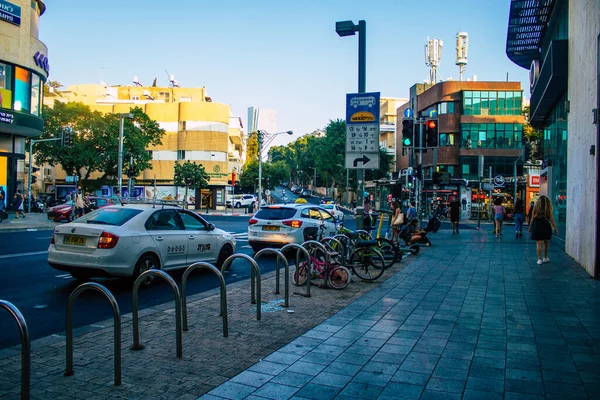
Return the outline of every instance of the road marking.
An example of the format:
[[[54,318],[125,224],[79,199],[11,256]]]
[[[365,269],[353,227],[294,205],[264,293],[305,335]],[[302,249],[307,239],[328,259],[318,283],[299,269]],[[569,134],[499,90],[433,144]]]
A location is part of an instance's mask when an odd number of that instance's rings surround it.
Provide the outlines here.
[[[55,277],[63,279],[70,279],[73,277],[68,273],[66,274],[64,274],[55,276]]]
[[[43,304],[45,305],[36,305],[32,308],[37,309],[42,309],[47,307],[47,305]]]
[[[36,255],[46,254],[49,252],[47,250],[43,251],[33,252],[19,253],[3,255],[0,255],[0,259],[10,258],[17,257],[33,256]]]
[[[48,240],[52,238],[52,236],[48,236],[50,237],[42,237],[34,238],[37,240]]]

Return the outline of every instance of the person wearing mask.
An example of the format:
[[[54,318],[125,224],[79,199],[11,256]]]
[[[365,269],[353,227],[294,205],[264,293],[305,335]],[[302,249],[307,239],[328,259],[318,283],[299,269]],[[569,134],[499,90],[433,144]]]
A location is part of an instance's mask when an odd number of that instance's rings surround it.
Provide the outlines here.
[[[522,229],[524,222],[525,218],[524,211],[524,205],[522,200],[521,199],[517,199],[515,203],[514,216],[516,232],[516,236],[517,238],[521,236],[522,236]]]
[[[17,194],[16,192],[14,196],[14,201],[13,205],[14,205],[16,211],[16,215],[15,218],[17,219],[19,218],[19,214],[23,214],[22,215],[24,219],[27,216],[24,212],[24,198],[21,192],[21,190],[17,190]]]
[[[531,239],[536,241],[537,263],[539,265],[550,262],[548,255],[549,242],[552,236],[552,231],[558,234],[556,223],[553,216],[553,210],[552,205],[548,197],[541,195],[535,204],[532,214],[532,222],[529,227],[529,232],[531,232]],[[542,245],[544,248],[543,258],[542,256]]]
[[[493,211],[494,211],[495,233],[497,239],[502,233],[502,225],[504,217],[505,209],[502,204],[502,200],[499,196],[494,202]]]
[[[371,226],[371,212],[372,210],[371,205],[370,196],[368,192],[364,192],[363,196],[363,200],[364,216],[363,215],[364,225],[365,229]]]
[[[458,228],[461,210],[461,206],[456,196],[454,196],[449,206],[449,216],[451,221],[452,229],[452,235],[459,234],[459,230]]]

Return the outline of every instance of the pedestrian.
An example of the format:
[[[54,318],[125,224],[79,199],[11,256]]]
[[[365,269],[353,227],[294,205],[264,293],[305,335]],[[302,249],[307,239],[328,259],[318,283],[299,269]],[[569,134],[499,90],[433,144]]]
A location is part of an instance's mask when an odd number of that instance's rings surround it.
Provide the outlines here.
[[[2,211],[6,206],[6,193],[3,187],[4,186],[0,186],[0,211]]]
[[[417,212],[416,208],[415,203],[414,201],[410,201],[410,205],[407,211],[405,220],[405,224],[412,222],[412,220],[417,218]]]
[[[452,235],[459,234],[459,226],[460,212],[461,214],[460,208],[461,206],[456,196],[454,196],[449,206],[449,215],[452,227]]]
[[[502,204],[502,200],[499,196],[494,202],[493,211],[494,211],[495,233],[497,239],[502,233],[502,225],[504,217],[505,212],[505,208]]]
[[[79,186],[78,190],[75,195],[75,213],[77,217],[78,218],[84,215],[84,211],[85,205],[82,190]]]
[[[370,228],[371,224],[371,205],[370,196],[368,192],[364,192],[363,195],[363,215],[364,227],[366,228]]]
[[[24,211],[24,199],[21,190],[17,190],[17,192],[14,196],[14,200],[13,204],[15,208],[16,212],[16,214],[15,218],[17,219],[19,218],[19,214],[22,214],[25,219],[26,215]]]
[[[557,227],[553,215],[553,208],[549,198],[543,195],[538,198],[538,199],[534,206],[532,214],[532,222],[529,227],[529,232],[531,232],[531,239],[536,241],[537,263],[539,265],[550,262],[548,255],[549,242],[552,236],[552,230],[558,235]],[[542,244],[544,247],[543,259],[542,256]]]
[[[392,215],[391,222],[392,220],[392,237],[391,239],[393,243],[398,244],[399,240],[398,241],[398,236],[404,221],[402,217],[400,217],[401,212],[400,205],[397,201],[393,201],[391,205]]]
[[[521,199],[517,199],[515,203],[514,216],[516,232],[516,236],[517,238],[521,236],[522,236],[522,229],[524,222],[525,218],[524,211],[524,205],[522,200]]]
[[[534,201],[531,201],[530,206],[528,212],[528,225],[531,226],[533,211],[535,203]]]
[[[463,197],[462,200],[462,210],[465,211],[467,210],[467,201],[466,197]]]

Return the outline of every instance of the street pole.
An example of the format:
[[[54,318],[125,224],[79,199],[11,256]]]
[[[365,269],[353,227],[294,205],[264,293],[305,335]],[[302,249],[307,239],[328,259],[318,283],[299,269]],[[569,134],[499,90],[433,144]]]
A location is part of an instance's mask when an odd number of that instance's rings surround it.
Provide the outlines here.
[[[480,230],[481,214],[481,195],[482,189],[483,171],[481,171],[479,178],[479,186],[477,199],[478,207],[478,222],[477,229]]]
[[[490,166],[489,169],[489,180],[490,184],[489,195],[489,210],[488,215],[490,220],[494,220],[492,218],[492,206],[493,202],[492,199],[493,187],[494,187],[492,179],[492,166]]]
[[[121,192],[122,184],[122,175],[123,153],[123,143],[124,119],[121,113],[119,123],[119,137],[118,160],[118,172],[117,170],[118,177],[117,190]]]
[[[346,204],[348,204],[350,203],[349,196],[349,169],[346,169],[346,194]]]
[[[258,176],[259,181],[258,196],[257,202],[258,204],[258,208],[260,208],[262,197],[262,148],[263,134],[261,130],[257,131],[258,148],[259,168],[259,178]]]
[[[514,171],[513,169],[514,175],[514,185],[513,204],[516,204],[517,194],[517,162],[523,157],[521,156],[520,156],[515,160],[514,165]]]
[[[421,172],[421,176],[419,178],[421,181],[421,190],[423,190],[422,195],[424,199],[419,199],[421,204],[419,204],[420,208],[421,217],[423,216],[425,205],[426,207],[426,197],[424,177],[424,170],[422,165],[423,153],[423,125],[421,120],[419,120],[419,138],[420,136],[419,145],[420,146],[419,153],[419,164]],[[420,219],[419,222],[420,225]]]
[[[317,167],[313,168],[313,174],[314,172],[313,179],[313,195],[317,196],[316,195],[316,183],[317,183],[316,179],[317,177],[316,168]]]
[[[129,198],[131,199],[133,196],[133,175],[129,176],[128,184],[128,188]],[[133,156],[130,156],[130,169],[132,169],[133,163]],[[187,194],[187,185],[186,187],[186,196]]]
[[[358,27],[359,54],[358,55],[358,93],[366,93],[366,21],[362,20],[359,20]],[[357,172],[358,187],[357,202],[357,209],[361,208],[360,212],[357,212],[356,229],[359,230],[364,228],[364,187],[365,169],[358,169]]]

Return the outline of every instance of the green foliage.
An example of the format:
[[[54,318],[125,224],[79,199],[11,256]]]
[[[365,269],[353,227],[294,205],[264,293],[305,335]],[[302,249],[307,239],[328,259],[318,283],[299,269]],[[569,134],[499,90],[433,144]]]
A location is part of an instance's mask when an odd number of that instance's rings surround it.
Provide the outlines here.
[[[288,180],[289,176],[290,170],[288,165],[282,160],[274,162],[263,163],[263,188],[273,189],[276,186],[282,181]]]
[[[197,164],[187,160],[183,164],[179,163],[175,164],[174,171],[174,184],[177,186],[184,186],[187,188],[195,189],[207,186],[208,182],[210,178],[208,174],[205,170],[202,164]]]
[[[245,192],[253,192],[255,187],[258,183],[258,159],[248,160],[248,158],[245,164],[244,163],[244,168],[240,175],[239,179],[241,188]]]
[[[38,162],[47,162],[53,165],[60,164],[67,174],[80,176],[80,180],[88,180],[92,172],[104,172],[100,180],[113,182],[117,180],[119,136],[119,116],[115,114],[105,114],[95,111],[91,111],[89,107],[81,103],[70,102],[66,103],[55,101],[53,108],[44,106],[44,132],[40,139],[55,138],[59,137],[66,126],[73,128],[74,144],[70,147],[63,147],[59,141],[41,142],[35,145],[34,153]],[[151,155],[146,148],[160,144],[165,131],[159,127],[157,122],[151,119],[139,108],[134,108],[131,112],[134,116],[134,120],[124,119],[124,145],[123,172],[130,168],[130,161],[132,157],[138,173],[146,169],[151,169]]]

